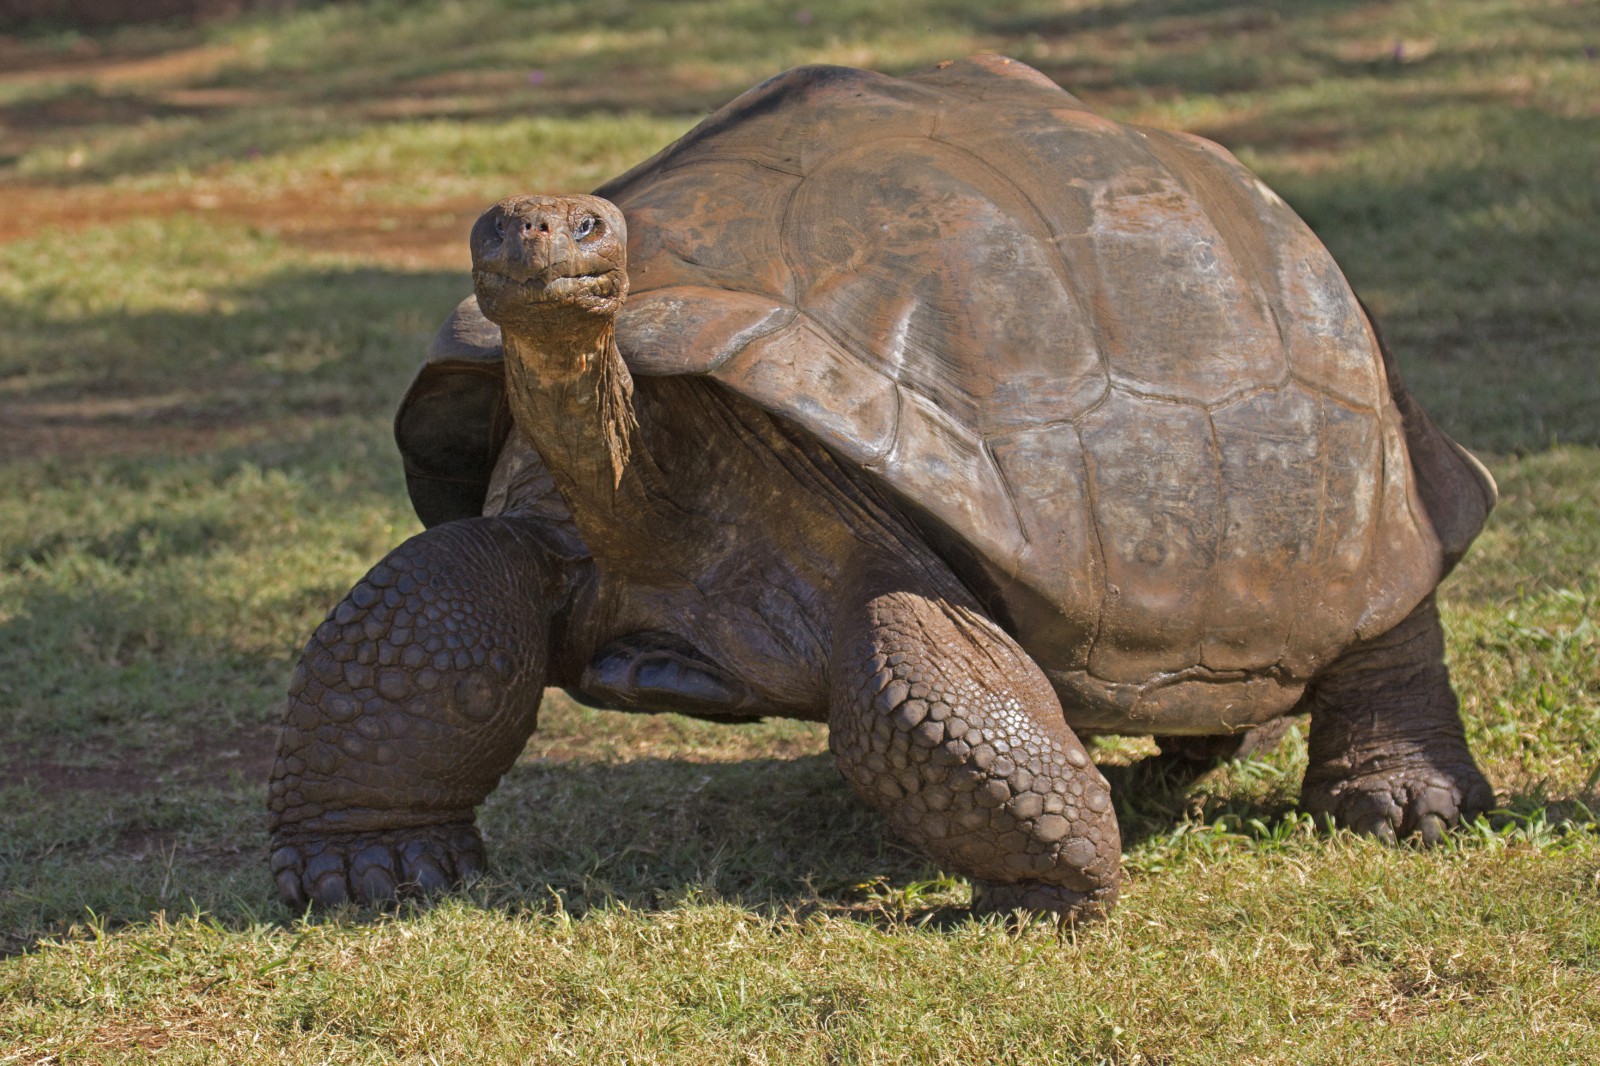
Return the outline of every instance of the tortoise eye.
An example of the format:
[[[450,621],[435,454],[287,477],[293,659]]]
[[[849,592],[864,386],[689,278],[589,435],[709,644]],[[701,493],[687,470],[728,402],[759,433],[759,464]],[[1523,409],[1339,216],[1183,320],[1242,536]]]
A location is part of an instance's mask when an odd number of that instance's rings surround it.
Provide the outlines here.
[[[574,229],[574,238],[580,240],[584,239],[596,230],[599,221],[592,215],[581,220]]]

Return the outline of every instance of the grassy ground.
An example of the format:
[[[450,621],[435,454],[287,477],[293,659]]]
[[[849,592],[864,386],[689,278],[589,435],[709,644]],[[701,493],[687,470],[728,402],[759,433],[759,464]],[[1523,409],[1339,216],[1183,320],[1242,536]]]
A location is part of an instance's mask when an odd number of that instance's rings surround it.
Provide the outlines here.
[[[1600,1052],[1600,742],[1600,374],[1600,4],[1586,0],[1240,5],[1204,0],[960,3],[937,0],[474,2],[280,4],[233,20],[76,33],[34,26],[0,40],[0,950],[0,1064],[85,1061],[614,1062],[1594,1062]],[[1098,751],[1118,793],[1131,880],[1112,920],[1074,935],[961,920],[967,889],[896,844],[846,793],[813,726],[730,726],[604,714],[552,699],[541,732],[482,813],[496,863],[488,880],[428,913],[303,919],[275,903],[265,869],[262,794],[284,683],[303,638],[365,567],[414,529],[387,429],[394,402],[435,324],[467,289],[464,230],[480,207],[515,190],[587,188],[658,148],[743,87],[794,63],[825,60],[899,71],[982,49],[1025,58],[1113,116],[1203,132],[1235,149],[1309,219],[1382,318],[1411,384],[1445,428],[1486,455],[1505,497],[1492,525],[1442,596],[1470,737],[1507,810],[1428,853],[1318,834],[1294,811],[1304,743],[1185,782],[1153,773],[1137,740]]]

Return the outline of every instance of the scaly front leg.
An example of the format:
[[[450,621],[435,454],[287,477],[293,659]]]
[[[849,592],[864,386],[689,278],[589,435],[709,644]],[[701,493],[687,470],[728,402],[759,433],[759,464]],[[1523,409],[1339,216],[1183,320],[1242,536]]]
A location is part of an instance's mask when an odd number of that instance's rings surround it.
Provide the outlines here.
[[[1120,879],[1120,836],[1106,783],[1065,721],[1057,696],[1038,667],[1009,637],[961,596],[925,595],[890,572],[878,572],[851,583],[865,595],[840,613],[835,632],[829,743],[843,775],[860,796],[887,816],[895,831],[950,869],[974,878],[974,909],[983,913],[1021,908],[1052,913],[1070,921],[1099,915],[1115,901]]]
[[[530,522],[512,518],[484,518],[442,524],[405,542],[368,573],[312,635],[293,678],[269,793],[273,873],[283,898],[293,905],[383,901],[410,893],[439,891],[481,870],[484,854],[473,813],[519,755],[533,729],[546,677],[551,612],[557,608],[558,572]]]

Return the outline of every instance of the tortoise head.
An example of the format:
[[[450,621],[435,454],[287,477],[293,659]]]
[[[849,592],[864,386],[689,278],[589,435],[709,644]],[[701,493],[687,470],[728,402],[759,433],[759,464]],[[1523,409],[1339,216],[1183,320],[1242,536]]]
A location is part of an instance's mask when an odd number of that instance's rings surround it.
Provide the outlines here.
[[[619,207],[594,195],[513,197],[495,204],[476,221],[471,234],[474,287],[483,314],[504,328],[539,328],[555,315],[583,314],[611,318],[620,309],[628,289],[626,270],[626,226]]]

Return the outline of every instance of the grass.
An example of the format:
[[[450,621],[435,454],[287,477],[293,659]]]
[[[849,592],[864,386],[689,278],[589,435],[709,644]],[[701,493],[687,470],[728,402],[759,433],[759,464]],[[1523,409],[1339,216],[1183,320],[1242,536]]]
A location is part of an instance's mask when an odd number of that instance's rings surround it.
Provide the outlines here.
[[[1600,321],[1600,11],[1594,1],[1386,3],[1315,0],[1270,9],[1199,0],[756,3],[751,0],[527,4],[438,0],[274,5],[231,19],[79,32],[35,24],[0,47],[0,579],[0,1003],[0,1063],[148,1061],[533,1062],[1593,1062],[1600,1051],[1600,689],[1600,380],[1592,365]],[[464,231],[481,206],[515,190],[588,188],[652,152],[747,85],[800,61],[844,62],[898,72],[984,49],[1032,62],[1111,116],[1211,135],[1239,153],[1308,219],[1382,318],[1411,386],[1445,428],[1486,456],[1504,495],[1490,527],[1442,592],[1452,662],[1472,743],[1505,809],[1428,853],[1318,833],[1296,812],[1304,739],[1190,779],[1152,770],[1145,740],[1105,742],[1095,751],[1117,791],[1130,881],[1112,919],[1074,934],[963,918],[968,888],[897,844],[844,790],[816,727],[785,722],[733,727],[601,713],[553,696],[525,756],[482,811],[494,859],[489,878],[431,911],[302,918],[276,903],[266,873],[261,795],[286,679],[303,638],[364,568],[415,528],[388,433],[393,406],[434,326],[466,290]]]

